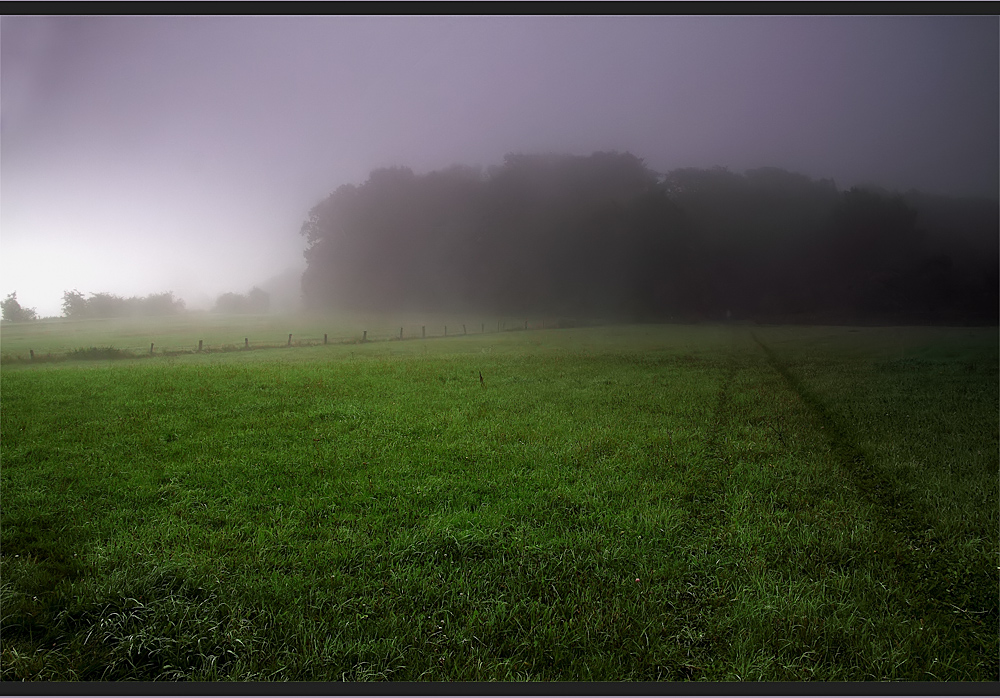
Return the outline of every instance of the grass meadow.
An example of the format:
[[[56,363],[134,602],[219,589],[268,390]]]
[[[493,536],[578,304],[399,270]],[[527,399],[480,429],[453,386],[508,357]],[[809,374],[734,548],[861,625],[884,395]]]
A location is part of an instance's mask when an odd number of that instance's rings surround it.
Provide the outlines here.
[[[491,333],[396,341],[398,318],[365,343],[332,342],[360,335],[360,324],[327,330],[318,319],[287,322],[226,318],[209,337],[209,320],[143,327],[94,321],[3,327],[0,381],[0,674],[4,680],[451,681],[996,681],[1000,678],[998,416],[998,337],[996,328],[618,326]],[[165,353],[135,359],[30,361],[80,348],[109,346],[147,354],[151,340]],[[169,347],[238,346],[267,328],[279,349],[169,354]],[[279,347],[290,331],[316,346]],[[419,319],[404,334],[419,337]]]

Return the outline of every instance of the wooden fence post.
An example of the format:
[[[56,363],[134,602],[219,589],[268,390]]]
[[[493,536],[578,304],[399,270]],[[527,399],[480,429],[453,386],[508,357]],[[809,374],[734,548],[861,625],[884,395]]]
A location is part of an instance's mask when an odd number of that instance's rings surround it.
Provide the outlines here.
[[[203,340],[199,340],[198,351],[201,352],[203,347]]]
[[[422,326],[422,338],[426,338],[426,327],[424,326]]]
[[[367,340],[367,330],[363,331],[363,335],[362,342],[366,342]]]
[[[249,349],[250,347],[250,338],[248,337],[244,337],[243,340],[243,348],[245,349]]]
[[[467,334],[466,330],[466,326],[463,322],[462,328],[463,326],[463,335],[465,335]]]
[[[399,336],[400,341],[403,337],[403,327],[401,327],[400,329]]]
[[[524,330],[527,330],[528,328],[528,322],[526,319],[524,322]]]
[[[154,352],[154,343],[151,343],[149,352],[151,356]]]
[[[444,336],[447,336],[447,327],[445,324],[444,329]]]
[[[324,344],[325,346],[328,342],[328,335],[326,332],[324,335]]]
[[[35,357],[34,358],[34,354],[33,349],[29,349],[29,351],[30,359],[33,361]]]
[[[289,334],[288,337],[288,341],[287,346],[291,346],[292,336],[292,334]]]

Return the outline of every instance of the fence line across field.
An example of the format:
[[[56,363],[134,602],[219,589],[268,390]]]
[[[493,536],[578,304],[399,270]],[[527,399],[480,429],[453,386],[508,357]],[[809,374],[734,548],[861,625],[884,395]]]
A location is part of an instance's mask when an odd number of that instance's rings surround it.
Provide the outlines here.
[[[368,329],[362,331],[360,339],[355,335],[330,338],[329,333],[323,333],[321,342],[316,334],[304,333],[305,338],[295,341],[295,333],[289,333],[284,343],[263,340],[251,345],[249,336],[245,336],[242,348],[235,344],[210,345],[200,338],[195,353],[275,348],[298,346],[310,346],[327,345],[331,343],[342,344],[428,339],[467,336],[471,334],[466,323],[461,323],[461,334],[454,332],[449,333],[447,325],[441,325],[442,334],[428,334],[426,325],[420,325],[419,336],[416,332],[415,325],[410,325],[409,333],[406,325],[400,326],[398,331],[382,329],[373,331],[370,338]],[[540,320],[533,323],[526,319],[521,323],[498,320],[496,333],[511,331],[535,329],[550,329],[561,326],[559,322]],[[165,354],[192,353],[192,350],[175,345],[159,348],[154,340],[149,346],[148,355],[153,356],[158,353]],[[480,322],[480,334],[494,334],[487,331],[485,322]],[[34,349],[29,349],[30,360],[34,361],[36,357]]]
[[[360,341],[356,336],[345,336],[333,339],[334,343],[345,344],[355,342],[361,343],[382,341],[418,339],[415,334],[407,334],[405,325],[400,327],[398,333],[384,331],[380,334],[376,334],[369,340],[369,330],[363,330]],[[533,325],[527,318],[520,327],[512,323],[509,327],[507,322],[499,320],[497,332],[536,329],[547,329],[545,320],[538,321]],[[299,341],[293,341],[294,333],[289,333],[285,346],[316,346],[320,344],[319,339],[311,339],[307,334],[307,339]],[[430,338],[439,338],[469,335],[467,324],[463,323],[461,335],[452,332],[449,336],[448,325],[442,325],[442,334],[437,335],[431,334]],[[249,337],[244,337],[244,349],[259,348],[277,348],[279,344],[269,343],[257,344],[254,348],[249,341]],[[420,339],[428,339],[427,325],[421,325]],[[328,333],[323,333],[322,345],[329,345],[331,341]],[[212,347],[204,347],[203,340],[199,340],[198,351],[204,351]],[[480,334],[486,334],[485,323],[481,323]],[[152,343],[149,352],[153,353]]]

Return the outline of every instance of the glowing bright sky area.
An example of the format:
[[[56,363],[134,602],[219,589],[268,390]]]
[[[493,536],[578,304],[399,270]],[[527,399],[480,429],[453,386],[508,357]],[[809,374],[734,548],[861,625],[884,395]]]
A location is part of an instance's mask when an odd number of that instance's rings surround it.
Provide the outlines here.
[[[343,183],[361,184],[373,168],[403,164],[420,173],[456,164],[499,166],[507,152],[631,151],[659,172],[681,167],[780,167],[818,178],[833,178],[840,188],[866,183],[945,194],[997,196],[1000,185],[1000,24],[997,17],[165,17],[3,17],[0,21],[0,295],[17,290],[19,302],[44,316],[59,315],[64,290],[140,295],[172,290],[192,307],[208,307],[224,291],[242,291],[290,268],[304,268],[300,227],[312,206]]]

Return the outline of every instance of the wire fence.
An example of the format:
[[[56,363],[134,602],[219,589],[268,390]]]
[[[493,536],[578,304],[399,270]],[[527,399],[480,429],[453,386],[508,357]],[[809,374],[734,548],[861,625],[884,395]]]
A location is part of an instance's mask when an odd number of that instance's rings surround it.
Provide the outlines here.
[[[134,344],[129,348],[115,348],[110,341],[107,346],[94,346],[64,351],[37,352],[30,348],[27,355],[20,353],[0,353],[0,364],[31,362],[36,363],[73,360],[101,360],[183,355],[329,345],[361,344],[381,342],[437,339],[530,330],[555,329],[576,326],[575,322],[562,319],[524,320],[500,320],[487,322],[425,325],[404,324],[397,327],[381,327],[350,334],[342,333],[333,336],[324,332],[321,337],[315,332],[290,333],[278,336],[268,335],[252,338],[248,333],[233,342],[207,342],[203,339],[186,343],[174,339],[159,345],[154,337],[147,350],[137,350]]]

